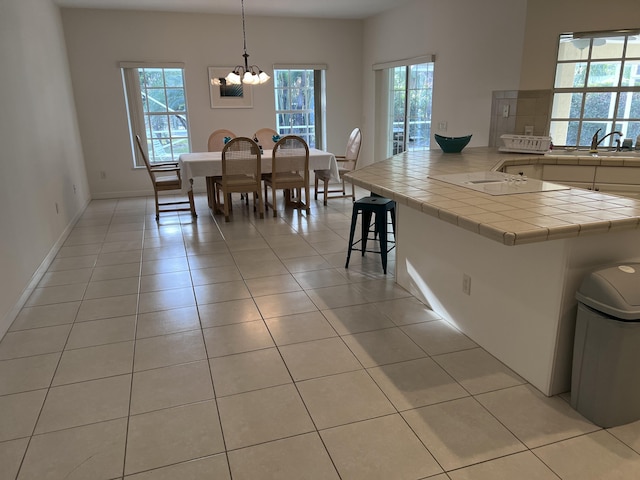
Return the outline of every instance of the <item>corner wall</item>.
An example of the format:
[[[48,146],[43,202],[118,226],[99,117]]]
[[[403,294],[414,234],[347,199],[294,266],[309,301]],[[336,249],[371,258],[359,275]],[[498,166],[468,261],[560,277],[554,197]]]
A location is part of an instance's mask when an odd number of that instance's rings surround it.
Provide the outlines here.
[[[73,98],[59,11],[50,0],[3,0],[0,4],[0,89],[0,136],[2,172],[0,176],[0,226],[1,230],[0,255],[0,338],[4,334],[28,295],[35,275],[44,260],[54,253],[58,243],[89,201],[89,193]]]

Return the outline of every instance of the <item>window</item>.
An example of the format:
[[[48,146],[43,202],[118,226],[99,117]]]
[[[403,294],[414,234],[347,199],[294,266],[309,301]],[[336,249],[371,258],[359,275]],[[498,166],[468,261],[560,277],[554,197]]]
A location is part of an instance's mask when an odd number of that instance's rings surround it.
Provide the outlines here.
[[[378,161],[406,151],[428,150],[430,146],[434,67],[434,55],[427,55],[414,58],[374,64],[375,82],[376,113],[375,118],[374,161]]]
[[[638,32],[603,32],[584,34],[565,34],[560,36],[550,126],[550,133],[555,145],[568,146],[589,146],[593,135],[601,128],[600,137],[612,131],[620,131],[625,138],[635,139],[640,133],[640,39]],[[604,146],[612,145],[614,138],[610,136]]]
[[[137,133],[146,142],[150,163],[177,161],[180,154],[190,152],[190,144],[183,65],[148,65],[147,64],[121,64],[129,118],[134,166],[143,166],[144,164],[133,145],[133,139]]]
[[[280,135],[297,135],[303,138],[311,148],[324,148],[324,96],[324,73],[327,66],[275,66],[274,71],[274,84],[276,119],[276,129]]]
[[[406,151],[428,150],[430,146],[433,75],[433,63],[425,63],[406,66],[398,66],[390,69],[389,111],[392,115],[392,130],[389,136],[389,142],[393,155]]]

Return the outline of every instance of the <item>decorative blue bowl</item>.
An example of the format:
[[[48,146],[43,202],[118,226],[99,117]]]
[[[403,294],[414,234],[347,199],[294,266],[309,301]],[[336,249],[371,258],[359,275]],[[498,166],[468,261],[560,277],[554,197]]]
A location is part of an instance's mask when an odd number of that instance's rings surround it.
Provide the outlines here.
[[[472,135],[470,135],[459,137],[447,137],[436,134],[434,134],[435,139],[438,144],[444,153],[457,153],[461,152],[464,148],[470,141]]]

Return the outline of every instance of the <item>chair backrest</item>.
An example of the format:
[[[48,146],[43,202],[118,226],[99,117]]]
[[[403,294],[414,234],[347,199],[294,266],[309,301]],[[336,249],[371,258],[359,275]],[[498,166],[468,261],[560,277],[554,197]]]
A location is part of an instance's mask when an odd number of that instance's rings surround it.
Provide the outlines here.
[[[263,128],[256,131],[254,135],[254,138],[257,142],[263,149],[263,151],[268,151],[272,150],[276,143],[273,139],[274,136],[279,136],[278,132],[271,128]]]
[[[274,146],[272,152],[272,175],[277,176],[277,172],[299,172],[305,179],[308,177],[309,153],[309,149],[307,144],[304,139],[298,136],[288,135],[280,139]]]
[[[348,162],[353,162],[351,169],[355,169],[356,164],[358,159],[361,146],[362,142],[362,134],[360,128],[355,128],[351,133],[348,141],[346,150],[345,155],[345,160]],[[345,164],[340,166],[345,167]]]
[[[212,132],[208,139],[208,152],[221,152],[223,149],[225,144],[224,141],[225,137],[229,137],[232,139],[236,137],[235,133],[229,130],[223,129],[219,129]]]
[[[156,179],[154,173],[152,172],[150,164],[146,153],[146,149],[143,147],[142,142],[140,136],[136,134],[135,137],[138,148],[141,156],[142,156],[144,163],[149,175],[151,178],[155,187],[155,183]]]
[[[232,139],[223,147],[222,154],[222,162],[221,162],[223,181],[227,175],[249,174],[254,175],[258,182],[261,177],[261,156],[259,147],[251,138],[245,137],[237,137]]]

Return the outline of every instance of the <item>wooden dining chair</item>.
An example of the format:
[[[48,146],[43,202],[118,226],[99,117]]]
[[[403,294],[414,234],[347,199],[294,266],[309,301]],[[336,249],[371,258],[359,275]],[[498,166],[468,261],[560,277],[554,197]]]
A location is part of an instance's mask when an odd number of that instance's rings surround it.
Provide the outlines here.
[[[208,152],[222,152],[225,144],[225,138],[232,139],[236,137],[235,133],[226,129],[217,129],[211,133],[208,139]],[[215,182],[216,178],[213,176],[206,176],[205,179],[209,209],[210,207],[215,213],[218,209],[216,201]]]
[[[247,137],[236,137],[228,142],[223,148],[221,161],[222,175],[215,180],[216,202],[220,206],[219,194],[222,190],[224,200],[223,209],[226,222],[230,221],[230,213],[231,193],[254,193],[254,211],[258,210],[260,218],[264,218],[264,207],[261,186],[261,155],[258,145],[251,139]]]
[[[351,196],[355,202],[355,188],[353,184],[351,186],[351,194],[346,194],[344,175],[356,169],[357,163],[362,142],[362,134],[359,128],[355,128],[351,133],[347,145],[345,155],[335,157],[338,163],[339,177],[341,184],[341,188],[330,189],[331,170],[314,170],[314,199],[318,200],[318,193],[324,194],[323,203],[326,207],[328,198],[342,198]],[[323,184],[323,189],[319,191],[319,184],[320,180]],[[328,195],[331,193],[336,193],[339,195]]]
[[[189,211],[193,217],[197,217],[195,209],[192,187],[192,180],[187,194],[189,200],[159,202],[159,192],[172,191],[182,191],[182,181],[180,173],[180,169],[177,162],[162,163],[151,165],[147,155],[146,150],[143,146],[140,136],[136,134],[135,138],[139,151],[152,182],[154,190],[156,215],[156,220],[159,220],[160,213],[168,212]]]
[[[254,134],[254,140],[262,148],[264,153],[272,151],[272,150],[276,143],[273,139],[274,136],[280,137],[279,133],[275,130],[271,128],[264,128],[257,130]]]
[[[263,175],[265,192],[265,209],[272,207],[274,217],[277,217],[276,198],[276,191],[280,189],[291,192],[296,192],[296,198],[292,200],[289,195],[285,195],[285,203],[291,205],[295,208],[303,209],[308,213],[310,212],[309,171],[309,149],[305,140],[298,136],[290,136],[282,137],[274,146],[272,152],[272,166],[271,173]],[[272,189],[272,204],[268,199],[268,188]],[[301,199],[303,189],[305,193],[305,200]]]
[[[224,140],[226,136],[231,139],[236,138],[236,134],[229,130],[225,129],[218,129],[211,133],[208,139],[208,151],[211,152],[219,151],[220,153],[223,149],[225,144]]]

